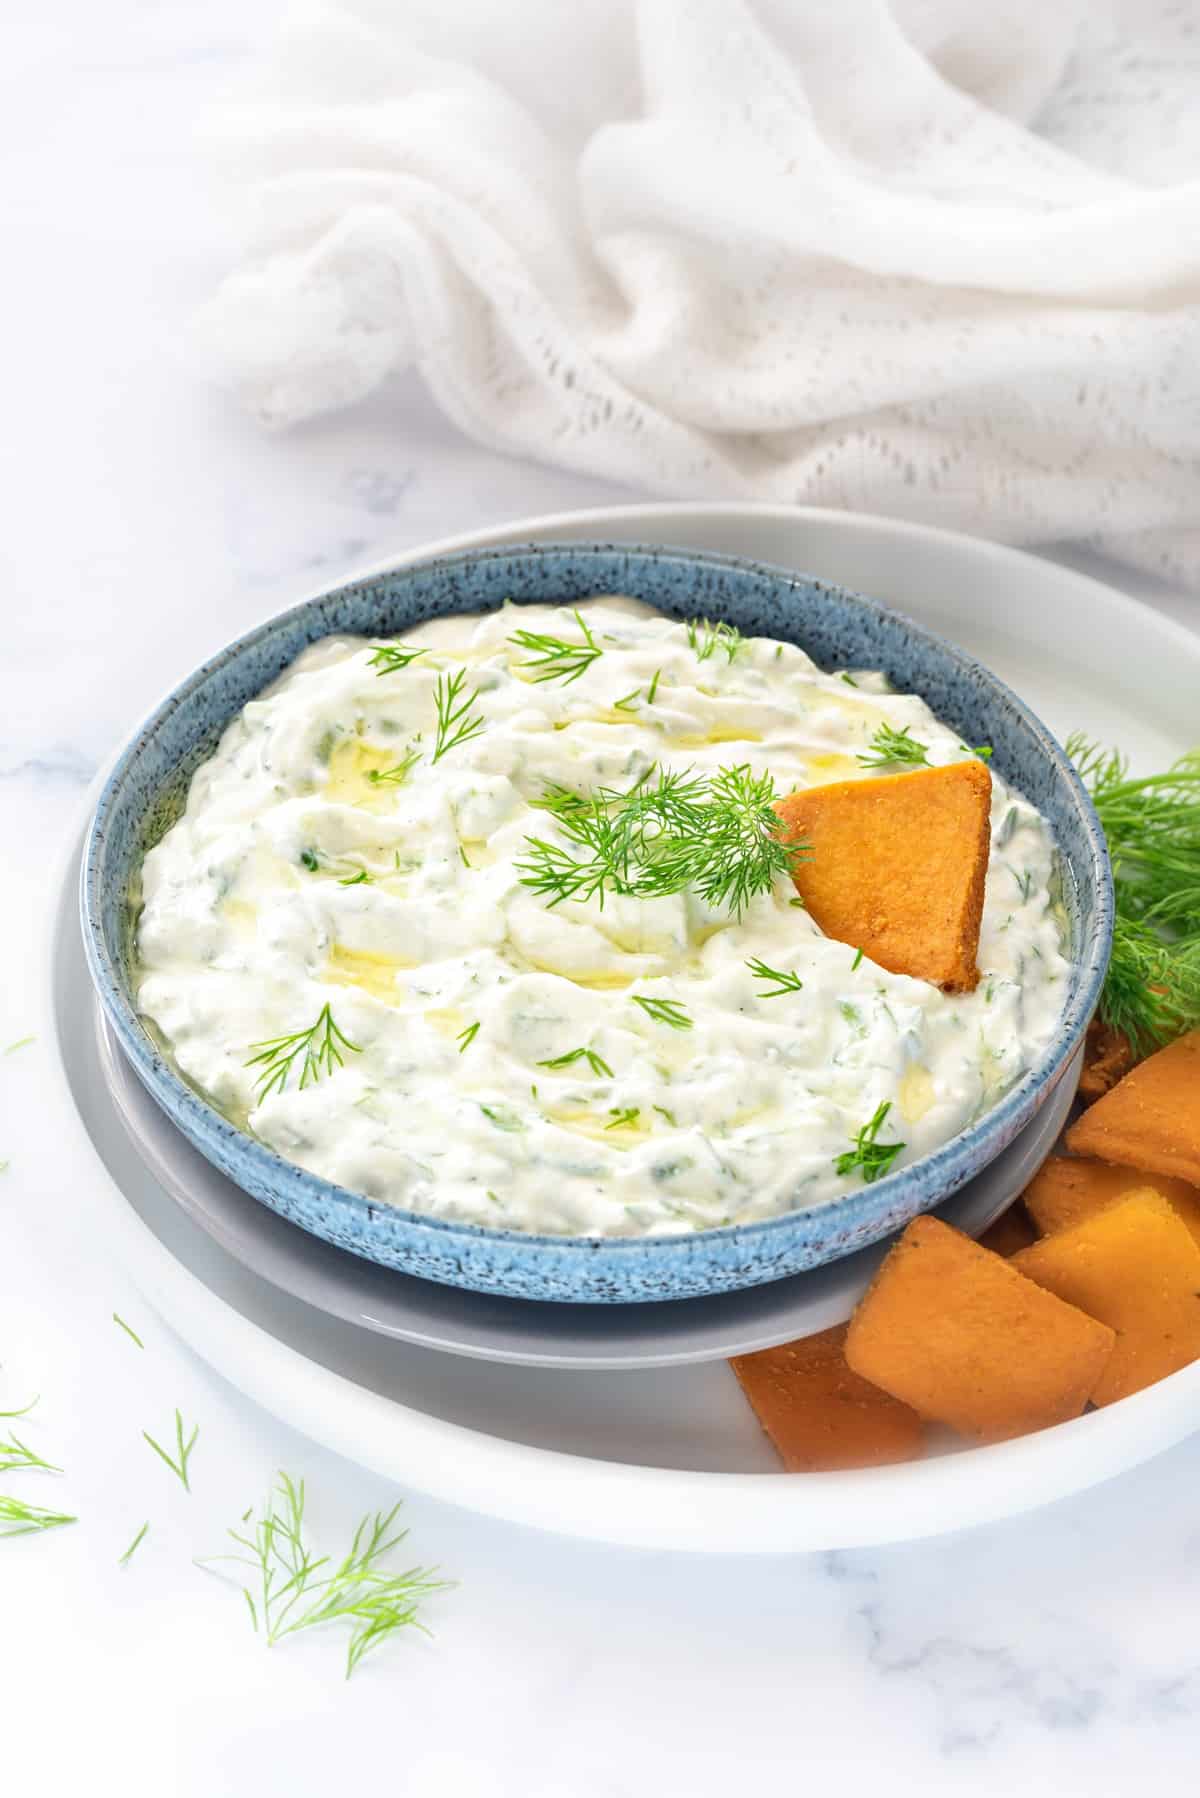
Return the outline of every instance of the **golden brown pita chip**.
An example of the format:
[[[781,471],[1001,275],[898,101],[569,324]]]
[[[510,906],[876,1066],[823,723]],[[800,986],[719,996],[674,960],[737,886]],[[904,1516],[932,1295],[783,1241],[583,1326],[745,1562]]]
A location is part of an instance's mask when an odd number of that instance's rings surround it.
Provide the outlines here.
[[[811,915],[825,934],[854,946],[887,970],[920,978],[951,991],[972,991],[979,979],[976,961],[990,843],[991,776],[981,761],[972,760],[895,776],[837,783],[788,795],[776,804],[789,836],[810,844],[810,857],[795,865],[794,882]]]
[[[1200,1189],[1183,1181],[1082,1157],[1054,1155],[1044,1163],[1022,1197],[1041,1234],[1050,1235],[1084,1221],[1136,1189],[1151,1188],[1171,1205],[1200,1246]]]
[[[1016,1256],[1012,1265],[1030,1279],[1108,1325],[1117,1333],[1112,1355],[1091,1395],[1095,1404],[1104,1406],[1146,1387],[1200,1357],[1200,1248],[1166,1200],[1151,1190],[1138,1190],[1071,1228],[1055,1233]]]
[[[1068,1132],[1066,1145],[1072,1153],[1200,1184],[1200,1031],[1195,1031],[1148,1057],[1091,1106]]]
[[[1000,1441],[1079,1416],[1102,1375],[1115,1341],[1114,1331],[1025,1278],[1014,1266],[938,1220],[924,1216],[910,1223],[887,1257],[851,1321],[844,1350],[850,1368],[930,1419],[939,1421],[980,1442]]]
[[[849,1370],[843,1352],[847,1326],[842,1325],[778,1347],[733,1358],[731,1365],[763,1427],[788,1471],[803,1472],[858,1468],[910,1460],[921,1453],[923,1426],[917,1413]]]
[[[1037,1233],[1023,1204],[1018,1199],[976,1239],[980,1246],[1004,1258],[1009,1258],[1020,1250],[1031,1245],[1036,1239]]]

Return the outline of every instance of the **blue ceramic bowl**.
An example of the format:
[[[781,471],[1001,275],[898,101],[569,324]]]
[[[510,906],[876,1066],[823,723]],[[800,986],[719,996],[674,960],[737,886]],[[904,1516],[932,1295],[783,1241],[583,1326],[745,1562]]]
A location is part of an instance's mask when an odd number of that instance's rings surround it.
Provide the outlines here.
[[[86,846],[82,887],[82,923],[89,965],[102,1002],[139,1077],[184,1135],[224,1173],[260,1201],[313,1234],[371,1260],[443,1283],[529,1299],[628,1302],[697,1296],[749,1286],[820,1265],[864,1246],[938,1204],[995,1157],[1037,1113],[1066,1071],[1098,999],[1112,940],[1112,883],[1103,833],[1086,793],[1059,744],[1010,690],[969,656],[877,602],[801,575],[723,556],[627,545],[580,544],[487,549],[409,565],[299,605],[239,639],[189,677],[152,714],[119,756],[102,792]],[[1058,841],[1074,959],[1060,1030],[1042,1059],[977,1123],[921,1161],[843,1196],[770,1220],[671,1237],[615,1240],[552,1237],[453,1223],[374,1203],[292,1164],[225,1119],[164,1060],[137,1011],[131,970],[136,877],[143,855],[181,813],[192,772],[212,753],[226,724],[311,643],[332,633],[395,635],[438,615],[488,611],[504,602],[570,602],[606,592],[637,596],[673,618],[725,618],[747,635],[768,635],[795,641],[824,666],[882,668],[900,691],[916,692],[967,741],[993,744],[995,768],[1047,817]]]

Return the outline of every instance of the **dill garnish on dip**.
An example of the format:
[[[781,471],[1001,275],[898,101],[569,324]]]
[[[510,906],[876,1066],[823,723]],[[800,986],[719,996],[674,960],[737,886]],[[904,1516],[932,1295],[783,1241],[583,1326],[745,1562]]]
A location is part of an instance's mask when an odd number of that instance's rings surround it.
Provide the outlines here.
[[[332,638],[317,644],[228,727],[215,754],[194,776],[184,815],[145,859],[138,996],[187,1079],[282,1155],[372,1199],[454,1220],[551,1233],[611,1236],[674,1233],[768,1217],[825,1199],[928,1153],[972,1122],[1036,1059],[1055,1031],[1066,970],[1051,894],[1052,842],[1046,823],[915,697],[892,693],[881,675],[819,671],[802,650],[707,621],[680,625],[623,599],[572,607],[512,606],[482,616],[439,619],[392,640]],[[833,940],[796,896],[811,850],[780,825],[790,797],[845,782],[937,779],[965,760],[979,769],[981,829],[992,821],[975,990],[953,993],[873,961],[869,937]]]

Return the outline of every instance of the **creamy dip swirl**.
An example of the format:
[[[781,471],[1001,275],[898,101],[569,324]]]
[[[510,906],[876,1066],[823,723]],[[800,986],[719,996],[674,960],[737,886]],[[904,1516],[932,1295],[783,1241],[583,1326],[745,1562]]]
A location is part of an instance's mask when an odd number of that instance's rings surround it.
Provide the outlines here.
[[[912,733],[937,766],[971,754],[918,697],[893,694],[881,675],[822,673],[799,648],[758,638],[700,660],[685,628],[628,600],[600,599],[582,608],[600,653],[576,680],[536,680],[517,628],[581,641],[574,610],[531,605],[435,621],[404,636],[427,652],[394,672],[379,672],[366,639],[332,637],[315,645],[226,729],[216,754],[195,772],[184,814],[144,860],[139,1002],[181,1069],[221,1110],[288,1159],[374,1200],[449,1219],[534,1232],[619,1236],[672,1233],[775,1216],[856,1188],[861,1174],[839,1175],[834,1163],[881,1102],[892,1102],[879,1141],[904,1140],[897,1169],[939,1147],[990,1107],[1053,1038],[1068,974],[1051,886],[1053,846],[1046,820],[993,774],[992,841],[975,993],[949,996],[919,979],[892,974],[821,932],[782,877],[737,917],[692,895],[550,904],[520,878],[530,836],[554,839],[554,819],[532,805],[553,781],[578,791],[627,787],[654,767],[707,772],[742,763],[772,775],[779,792],[867,775],[857,759],[882,724]],[[325,1008],[353,1049],[301,1088],[297,1060],[285,1085],[261,1098],[254,1046],[310,1027]],[[483,729],[433,761],[436,682],[461,668]],[[802,989],[771,997],[746,964],[754,958],[801,977]],[[681,1006],[691,1028],[671,1028],[634,997]],[[404,778],[379,779],[419,752]]]

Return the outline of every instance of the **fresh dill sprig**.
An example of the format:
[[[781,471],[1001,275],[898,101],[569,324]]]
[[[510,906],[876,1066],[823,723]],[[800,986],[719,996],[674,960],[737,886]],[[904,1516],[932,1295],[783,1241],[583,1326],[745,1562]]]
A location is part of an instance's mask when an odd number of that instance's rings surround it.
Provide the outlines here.
[[[864,958],[864,951],[860,946],[856,952],[852,965],[852,971],[856,971]]]
[[[681,1003],[673,1000],[655,998],[634,994],[630,998],[655,1021],[666,1025],[677,1030],[689,1030],[693,1028],[693,1021]]]
[[[620,1128],[635,1127],[640,1114],[640,1107],[629,1107],[623,1108],[615,1107],[610,1109],[610,1117],[614,1120],[605,1126],[606,1131]]]
[[[757,980],[776,982],[774,986],[757,995],[763,998],[774,997],[801,990],[803,983],[800,977],[793,971],[785,971],[772,968],[758,957],[747,960],[746,965]]]
[[[1127,916],[1144,917],[1187,933],[1200,932],[1200,749],[1190,752],[1161,773],[1130,779],[1125,758],[1115,751],[1105,751],[1078,734],[1068,739],[1067,749],[1087,786],[1105,830],[1122,908]]]
[[[803,853],[803,845],[783,842],[776,805],[775,783],[770,774],[754,774],[747,762],[735,768],[722,768],[709,779],[703,801],[682,828],[667,828],[641,843],[643,859],[632,891],[645,898],[660,898],[692,889],[710,906],[724,906],[738,918],[757,893],[769,893],[778,875],[787,875]]]
[[[704,782],[691,776],[659,769],[656,782],[650,769],[627,791],[601,787],[586,796],[552,782],[534,806],[550,813],[568,842],[587,852],[582,856],[544,838],[526,837],[531,853],[517,864],[522,883],[549,897],[552,906],[568,899],[583,901],[596,897],[602,906],[609,889],[624,895],[640,893],[645,861],[662,852],[665,844],[698,828]]]
[[[45,1460],[10,1431],[7,1441],[0,1439],[0,1473],[23,1470],[38,1469],[61,1474],[62,1468]]]
[[[688,643],[701,663],[709,659],[719,650],[723,650],[731,665],[743,644],[743,640],[738,629],[724,621],[712,621],[707,618],[687,621]]]
[[[637,710],[636,703],[641,693],[641,687],[633,690],[622,698],[612,701],[613,709],[629,711]]]
[[[77,1519],[75,1515],[64,1514],[5,1495],[0,1495],[0,1537],[20,1535],[43,1531],[75,1523]]]
[[[1091,795],[1107,839],[1113,869],[1116,909],[1113,952],[1099,1006],[1102,1022],[1128,1039],[1137,1056],[1145,1055],[1175,1037],[1200,1026],[1200,750],[1194,750],[1160,773],[1131,779],[1126,758],[1076,733],[1067,740],[1067,749]]]
[[[122,1317],[114,1311],[111,1318],[133,1341],[140,1349],[144,1349],[144,1343],[140,1337]]]
[[[312,873],[318,872],[320,867],[320,859],[318,853],[309,846],[301,850],[299,859],[302,866],[308,871]]]
[[[175,1417],[176,1451],[179,1460],[174,1460],[161,1445],[143,1429],[142,1434],[148,1444],[177,1476],[186,1490],[190,1492],[189,1460],[199,1434],[199,1426],[195,1425],[185,1444],[183,1420],[180,1411],[176,1408]]]
[[[691,889],[710,906],[724,906],[739,916],[755,895],[770,891],[777,876],[788,874],[807,851],[803,842],[785,840],[774,804],[777,795],[771,774],[756,775],[746,763],[706,777],[652,768],[626,792],[602,787],[585,796],[558,785],[548,786],[537,806],[551,813],[567,844],[527,836],[530,854],[517,863],[522,883],[547,896],[552,906],[567,899],[604,901],[608,891],[641,898],[665,897]]]
[[[543,633],[520,630],[510,636],[509,641],[534,653],[517,666],[536,670],[531,677],[535,683],[561,679],[567,685],[578,679],[604,652],[593,636],[579,611],[575,609],[574,614],[584,641],[575,643]]]
[[[390,643],[376,646],[368,665],[376,669],[377,675],[381,675],[402,670],[419,657],[429,653],[428,646],[412,649],[400,643]]]
[[[371,884],[374,877],[365,869],[360,869],[356,874],[338,879],[338,884],[345,886],[354,886],[360,884]]]
[[[585,1059],[594,1075],[613,1078],[612,1070],[599,1054],[589,1048],[580,1047],[557,1057],[539,1061],[537,1065],[552,1069],[565,1068]]]
[[[895,764],[928,765],[927,746],[911,736],[908,725],[897,731],[885,723],[879,726],[870,740],[867,752],[858,754],[856,759],[864,767],[882,767]]]
[[[432,760],[435,764],[452,749],[473,739],[485,729],[485,720],[481,713],[472,713],[471,709],[478,696],[478,689],[472,689],[459,700],[466,683],[466,670],[459,669],[452,675],[439,676],[435,689],[435,706],[437,714],[437,730],[435,748]]]
[[[1100,1015],[1108,1028],[1125,1036],[1139,1058],[1200,1026],[1200,935],[1172,941],[1165,939],[1147,919],[1123,915],[1118,904],[1111,957],[1100,1002]]]
[[[300,1089],[344,1064],[342,1048],[357,1053],[362,1049],[346,1037],[333,1020],[330,1005],[326,1003],[314,1024],[304,1030],[249,1045],[256,1052],[243,1064],[247,1067],[260,1067],[256,1080],[259,1087],[258,1099],[260,1103],[274,1090],[282,1092],[285,1088],[296,1060],[303,1057],[299,1082]]]
[[[888,1172],[892,1163],[906,1145],[902,1142],[883,1144],[876,1142],[877,1134],[891,1110],[891,1101],[885,1101],[878,1106],[871,1119],[856,1132],[853,1149],[844,1152],[835,1159],[835,1171],[842,1176],[847,1176],[858,1169],[861,1173],[864,1183],[870,1184]]]
[[[149,1531],[150,1523],[145,1521],[123,1554],[118,1557],[118,1565],[122,1567],[127,1566],[133,1555]]]
[[[659,668],[655,672],[650,684],[647,695],[647,704],[652,706],[655,702],[656,696],[663,669]]]
[[[36,1039],[34,1035],[30,1034],[9,1043],[3,1051],[6,1056],[15,1053],[23,1048],[32,1044]]]
[[[455,1040],[459,1043],[459,1054],[463,1053],[470,1045],[481,1028],[481,1020],[475,1020],[456,1036]]]
[[[400,1506],[360,1520],[347,1553],[336,1565],[328,1555],[314,1557],[304,1538],[305,1485],[282,1472],[250,1534],[232,1528],[228,1534],[241,1553],[211,1557],[209,1562],[226,1560],[250,1568],[256,1577],[254,1587],[240,1586],[256,1631],[262,1631],[269,1647],[306,1628],[341,1621],[352,1623],[345,1673],[348,1679],[367,1654],[408,1626],[429,1633],[417,1613],[424,1598],[449,1588],[452,1582],[436,1577],[438,1569],[416,1566],[394,1573],[383,1565],[386,1556],[407,1538],[408,1531],[392,1531]]]
[[[371,785],[397,787],[405,784],[412,769],[421,759],[422,751],[414,745],[410,745],[397,763],[386,769],[370,768],[367,772],[366,778]]]

